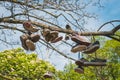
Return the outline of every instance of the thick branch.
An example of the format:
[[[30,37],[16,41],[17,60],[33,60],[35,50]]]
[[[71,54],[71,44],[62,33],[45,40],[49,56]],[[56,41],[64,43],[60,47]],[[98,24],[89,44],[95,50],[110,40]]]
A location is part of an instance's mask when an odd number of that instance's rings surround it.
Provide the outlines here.
[[[119,29],[120,29],[120,25],[118,25],[118,26],[114,28],[110,31],[106,31],[92,32],[77,32],[82,36],[99,36],[99,35],[103,36],[110,35],[114,35],[115,32]],[[47,28],[54,31],[59,31],[59,32],[71,34],[76,33],[76,31],[63,29],[61,28],[56,27],[58,26],[50,26],[46,24],[42,23],[38,23],[38,22],[31,21],[32,23],[33,24],[42,28]],[[7,18],[0,18],[0,22],[10,23],[17,24],[21,24],[25,21],[23,20],[15,20]]]

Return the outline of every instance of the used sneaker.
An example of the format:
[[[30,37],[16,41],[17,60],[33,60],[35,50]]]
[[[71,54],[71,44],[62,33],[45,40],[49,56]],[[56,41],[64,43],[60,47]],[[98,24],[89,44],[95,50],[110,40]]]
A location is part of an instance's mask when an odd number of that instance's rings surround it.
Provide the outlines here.
[[[78,44],[74,46],[73,46],[71,50],[71,52],[76,53],[76,52],[85,50],[87,47],[86,45],[82,45]]]
[[[83,51],[83,53],[85,53],[89,54],[94,52],[99,49],[100,45],[99,41],[97,41],[93,43],[88,46],[86,50]]]
[[[80,66],[84,66],[84,62],[88,62],[89,61],[83,58],[80,59],[76,61],[75,60],[75,64]]]
[[[28,50],[28,48],[26,44],[26,40],[27,40],[29,35],[25,34],[23,35],[21,35],[20,38],[22,45],[22,47],[26,50]]]
[[[80,66],[79,66],[73,70],[78,73],[82,73],[83,75],[84,71],[84,68]]]
[[[84,37],[76,34],[73,36],[71,36],[71,40],[79,44],[88,46],[88,45],[92,44]]]
[[[40,35],[38,34],[31,34],[30,37],[31,41],[35,43],[35,42],[39,41],[40,37]]]
[[[96,58],[90,61],[93,62],[107,62],[107,60],[106,59],[102,59]]]
[[[53,77],[52,73],[48,72],[44,74],[43,77],[46,78],[52,78]]]
[[[32,51],[36,50],[35,49],[35,46],[33,42],[32,41],[28,39],[27,41],[26,39],[26,45],[28,48],[29,49]]]
[[[64,38],[61,36],[59,37],[58,37],[51,41],[51,43],[55,43],[60,41]]]
[[[39,29],[36,27],[32,25],[30,21],[25,21],[24,23],[23,21],[23,26],[25,30],[32,32],[37,32]]]

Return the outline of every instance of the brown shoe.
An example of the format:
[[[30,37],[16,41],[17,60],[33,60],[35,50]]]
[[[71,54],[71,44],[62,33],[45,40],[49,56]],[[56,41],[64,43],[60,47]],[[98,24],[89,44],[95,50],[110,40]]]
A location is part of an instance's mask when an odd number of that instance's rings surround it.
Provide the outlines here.
[[[38,34],[31,34],[30,37],[31,41],[35,43],[35,42],[39,41],[40,37],[40,35]]]
[[[99,41],[97,41],[89,45],[87,49],[82,52],[88,54],[89,54],[94,52],[100,48],[100,44]]]
[[[25,34],[23,35],[21,35],[20,38],[22,45],[22,47],[26,50],[28,50],[28,48],[26,44],[26,40],[28,39],[29,35]]]
[[[37,29],[37,27],[33,26],[30,21],[25,21],[24,23],[23,21],[23,25],[24,29],[30,32],[36,32],[40,29]]]
[[[71,40],[79,44],[89,46],[91,43],[87,41],[86,37],[81,36],[77,34],[73,34],[71,37]]]
[[[43,37],[45,37],[50,34],[50,30],[48,29],[44,29],[42,33]]]
[[[32,41],[28,39],[27,41],[26,39],[26,45],[28,48],[29,49],[32,51],[36,50],[35,49],[35,46],[33,42]]]
[[[64,38],[61,36],[59,37],[58,37],[52,41],[51,42],[51,43],[55,43],[60,41]]]
[[[84,68],[80,66],[79,66],[73,70],[78,73],[82,73],[83,75],[84,71]]]
[[[87,47],[86,45],[82,45],[78,44],[74,46],[73,46],[71,50],[71,52],[76,53],[76,52],[85,50]]]
[[[84,62],[88,62],[89,61],[83,58],[80,59],[76,61],[75,60],[75,64],[80,66],[84,66]]]

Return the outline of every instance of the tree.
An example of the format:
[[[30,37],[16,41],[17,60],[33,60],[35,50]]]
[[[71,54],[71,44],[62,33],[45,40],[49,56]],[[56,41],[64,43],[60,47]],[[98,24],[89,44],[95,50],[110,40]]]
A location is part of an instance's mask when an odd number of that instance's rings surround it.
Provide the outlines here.
[[[20,48],[17,49],[7,50],[0,52],[0,79],[3,80],[3,79],[6,80],[44,80],[44,77],[43,77],[46,72],[48,71],[53,73],[53,75],[56,71],[55,69],[49,62],[41,60],[35,53],[27,54]]]
[[[118,41],[120,41],[120,36],[115,34],[120,28],[120,25],[114,24],[112,23],[115,22],[120,22],[120,20],[116,20],[108,22],[104,24],[99,28],[97,32],[86,32],[86,29],[84,29],[84,25],[86,22],[86,18],[96,18],[96,16],[88,11],[88,7],[93,7],[90,5],[96,4],[100,6],[98,7],[102,7],[100,5],[101,0],[96,0],[94,1],[90,0],[86,1],[82,0],[33,0],[35,1],[29,0],[0,0],[1,7],[7,12],[3,13],[2,14],[0,20],[1,24],[0,22],[1,36],[0,41],[3,42],[8,45],[8,44],[12,46],[12,47],[18,44],[20,41],[18,40],[21,35],[27,33],[27,32],[23,27],[23,23],[26,21],[30,21],[32,25],[33,25],[38,28],[40,32],[37,33],[41,34],[41,37],[39,41],[36,45],[38,46],[37,49],[42,52],[41,53],[40,55],[46,51],[46,53],[51,50],[54,50],[50,52],[53,54],[53,51],[55,51],[55,53],[58,53],[66,58],[70,59],[75,61],[77,59],[72,58],[68,55],[70,51],[70,49],[68,53],[68,48],[70,48],[72,47],[74,43],[70,41],[67,41],[63,40],[59,43],[50,43],[45,40],[43,35],[42,34],[42,33],[46,28],[50,30],[51,31],[56,31],[60,33],[63,36],[70,34],[72,34],[78,32],[78,34],[82,35],[83,36],[106,36],[114,39]],[[112,30],[108,31],[100,31],[102,27],[107,24],[112,24],[110,25],[115,26]],[[65,27],[67,24],[71,26],[72,30],[66,29]],[[61,48],[61,46],[67,49],[67,51],[63,50],[63,48]],[[16,37],[17,39],[13,39]],[[47,46],[47,50],[46,48]]]

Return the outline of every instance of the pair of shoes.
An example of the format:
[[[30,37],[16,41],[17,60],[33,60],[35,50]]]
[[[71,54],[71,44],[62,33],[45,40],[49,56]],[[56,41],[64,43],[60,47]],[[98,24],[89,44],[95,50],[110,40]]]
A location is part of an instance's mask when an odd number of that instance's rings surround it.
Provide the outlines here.
[[[83,75],[84,71],[84,68],[82,66],[79,66],[73,70],[78,73],[82,73]]]
[[[26,21],[22,23],[24,24],[23,25],[24,29],[28,31],[29,32],[37,32],[39,29],[36,27],[32,25],[30,21]]]
[[[95,42],[90,44],[89,46],[85,45],[77,44],[76,45],[72,47],[71,52],[75,53],[79,51],[80,51],[84,53],[89,54],[94,52],[100,48],[100,44],[99,41],[95,41]]]
[[[34,43],[38,41],[39,41],[40,37],[40,35],[39,34],[35,34],[27,35],[29,34],[24,34],[20,36],[20,41],[21,39],[22,46],[25,50],[29,50],[34,51],[36,47],[35,47]]]
[[[62,40],[63,38],[61,35],[59,38],[58,33],[57,31],[51,31],[48,29],[44,29],[42,34],[46,41],[48,42],[55,43]]]

